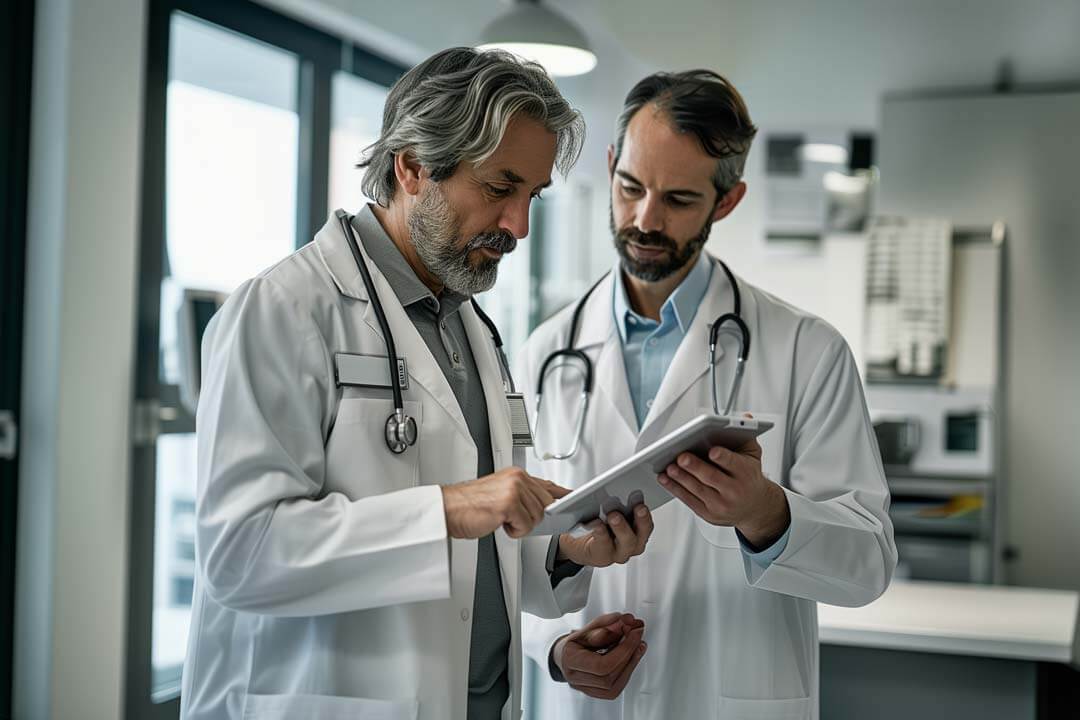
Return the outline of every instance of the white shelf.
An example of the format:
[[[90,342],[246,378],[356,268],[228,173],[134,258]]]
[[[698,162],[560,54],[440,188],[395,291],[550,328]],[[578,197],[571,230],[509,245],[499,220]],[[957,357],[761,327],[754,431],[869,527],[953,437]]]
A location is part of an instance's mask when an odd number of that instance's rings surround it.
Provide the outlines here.
[[[887,481],[892,495],[917,495],[933,497],[951,497],[957,495],[988,495],[991,490],[990,482],[984,480],[951,479],[901,477],[888,477]]]

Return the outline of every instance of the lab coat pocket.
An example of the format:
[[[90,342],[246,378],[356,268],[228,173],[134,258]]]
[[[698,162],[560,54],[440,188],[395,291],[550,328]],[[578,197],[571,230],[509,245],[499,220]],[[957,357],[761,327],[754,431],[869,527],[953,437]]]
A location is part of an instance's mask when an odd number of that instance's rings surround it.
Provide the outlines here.
[[[420,445],[423,441],[422,403],[415,401],[403,401],[404,412],[416,420],[418,435],[417,443],[400,454],[391,453],[385,442],[385,428],[387,420],[394,412],[394,404],[389,398],[356,397],[344,397],[340,402],[334,425],[326,445],[327,476],[335,486],[354,499],[415,487],[419,481],[419,461]]]
[[[418,702],[414,700],[387,700],[332,696],[308,695],[269,695],[249,694],[245,699],[243,720],[293,720],[298,717],[310,720],[415,720],[418,714]]]
[[[812,716],[812,701],[810,697],[786,699],[740,699],[721,696],[719,706],[719,717],[725,720],[810,720]]]

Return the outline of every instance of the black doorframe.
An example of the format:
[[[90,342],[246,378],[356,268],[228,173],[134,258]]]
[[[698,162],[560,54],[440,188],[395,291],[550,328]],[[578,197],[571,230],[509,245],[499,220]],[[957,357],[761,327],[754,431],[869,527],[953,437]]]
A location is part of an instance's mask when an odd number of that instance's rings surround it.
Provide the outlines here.
[[[324,221],[328,204],[329,140],[331,125],[331,80],[335,71],[343,70],[388,87],[407,69],[399,64],[247,0],[150,0],[148,13],[140,242],[135,378],[135,420],[132,437],[129,603],[125,717],[141,720],[178,717],[179,698],[153,703],[152,644],[156,464],[155,443],[157,431],[145,434],[144,427],[190,431],[195,421],[177,400],[176,387],[162,385],[159,379],[160,293],[165,264],[166,99],[169,70],[170,18],[179,11],[293,53],[300,59],[298,109],[300,121],[296,246],[309,242]],[[159,420],[161,409],[169,410],[170,422]]]
[[[17,428],[19,419],[22,354],[27,192],[28,178],[34,13],[34,0],[13,0],[5,4],[0,21],[0,95],[0,166],[7,169],[0,178],[0,410],[11,411]],[[18,463],[15,459],[0,459],[0,718],[12,717],[13,632],[14,628],[15,544],[16,539]]]

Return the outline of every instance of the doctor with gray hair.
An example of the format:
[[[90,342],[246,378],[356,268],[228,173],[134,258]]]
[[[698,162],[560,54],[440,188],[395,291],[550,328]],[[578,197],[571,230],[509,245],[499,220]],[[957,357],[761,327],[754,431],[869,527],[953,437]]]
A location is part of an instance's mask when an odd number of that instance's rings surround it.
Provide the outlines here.
[[[438,53],[406,73],[388,93],[381,136],[364,154],[364,191],[375,201],[352,214],[337,210],[309,244],[238,288],[210,323],[203,345],[203,386],[197,413],[196,583],[181,699],[183,718],[446,720],[517,720],[521,706],[521,611],[554,618],[585,605],[593,567],[621,564],[642,553],[652,528],[650,514],[634,523],[597,523],[586,537],[529,536],[550,503],[568,491],[523,470],[525,439],[511,429],[511,402],[519,401],[494,326],[472,298],[495,284],[500,260],[528,233],[529,206],[551,182],[552,169],[567,173],[580,153],[585,125],[540,66],[503,53],[456,48]],[[641,622],[622,614],[605,619],[606,631],[628,640],[603,652],[623,667],[640,652]]]

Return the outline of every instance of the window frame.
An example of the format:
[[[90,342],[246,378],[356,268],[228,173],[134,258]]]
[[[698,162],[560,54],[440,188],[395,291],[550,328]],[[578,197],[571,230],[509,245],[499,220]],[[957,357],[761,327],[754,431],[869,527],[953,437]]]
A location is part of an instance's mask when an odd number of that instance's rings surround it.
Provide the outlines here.
[[[8,169],[5,177],[0,178],[0,344],[0,410],[11,411],[16,427],[19,423],[22,370],[24,289],[32,82],[34,0],[15,0],[4,7],[0,43],[0,166]],[[0,460],[0,717],[10,717],[12,713],[17,510],[18,506],[18,448],[13,460]]]
[[[299,135],[296,248],[308,243],[325,221],[329,182],[331,114],[331,81],[335,72],[344,71],[388,87],[407,69],[402,65],[249,0],[150,0],[148,16],[140,236],[139,278],[135,354],[134,410],[131,434],[131,496],[129,596],[125,717],[149,720],[179,717],[179,677],[170,700],[153,702],[153,640],[156,474],[156,439],[161,434],[194,431],[194,418],[182,407],[176,386],[164,384],[159,379],[160,301],[165,255],[166,123],[171,17],[174,12],[181,12],[289,52],[299,59],[298,95]]]

